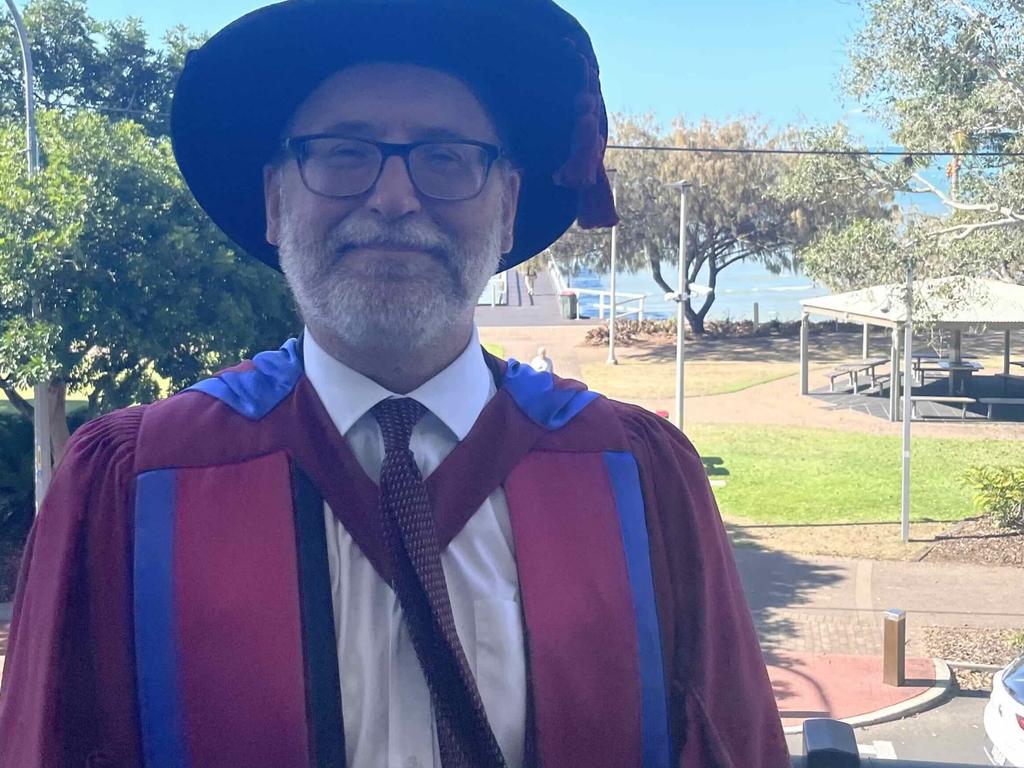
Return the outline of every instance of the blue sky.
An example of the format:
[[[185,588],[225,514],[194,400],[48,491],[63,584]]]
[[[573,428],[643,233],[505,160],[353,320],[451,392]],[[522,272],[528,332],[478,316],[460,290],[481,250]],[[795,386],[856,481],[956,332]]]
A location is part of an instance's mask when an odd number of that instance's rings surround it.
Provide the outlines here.
[[[854,0],[634,0],[563,0],[563,5],[581,20],[591,33],[602,68],[602,79],[610,111],[653,112],[665,123],[681,113],[691,120],[706,116],[716,120],[743,114],[757,114],[780,126],[795,123],[831,123],[843,118],[872,145],[888,144],[886,132],[868,120],[840,95],[839,76],[846,59],[846,46],[861,17]],[[101,19],[140,16],[153,36],[180,22],[195,30],[215,31],[241,14],[265,4],[257,0],[178,0],[174,2],[127,0],[89,0],[91,14]]]

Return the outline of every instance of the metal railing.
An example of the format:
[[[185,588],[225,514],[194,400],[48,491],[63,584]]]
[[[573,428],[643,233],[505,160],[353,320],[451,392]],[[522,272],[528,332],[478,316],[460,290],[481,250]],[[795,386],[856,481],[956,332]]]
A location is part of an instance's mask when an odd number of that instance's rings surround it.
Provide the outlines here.
[[[617,292],[615,304],[615,313],[616,319],[622,319],[635,315],[640,322],[644,320],[645,304],[648,294],[629,293]],[[578,295],[598,296],[598,305],[599,319],[605,319],[606,315],[610,315],[612,311],[611,292],[606,290],[594,289],[572,288],[570,290]],[[620,307],[636,303],[636,306],[624,310]]]
[[[985,768],[980,764],[974,764],[870,758],[862,758],[859,754],[853,728],[848,724],[840,721],[828,719],[811,719],[804,722],[803,731],[803,742],[805,755],[791,758],[793,768]]]
[[[580,296],[585,295],[598,297],[598,305],[599,319],[605,319],[607,315],[611,313],[611,294],[609,290],[568,287],[564,276],[558,266],[553,263],[547,267],[557,293],[570,291]],[[636,315],[637,320],[643,321],[645,314],[645,303],[650,294],[616,292],[616,318],[621,319]],[[622,306],[634,304],[637,306],[622,310]]]

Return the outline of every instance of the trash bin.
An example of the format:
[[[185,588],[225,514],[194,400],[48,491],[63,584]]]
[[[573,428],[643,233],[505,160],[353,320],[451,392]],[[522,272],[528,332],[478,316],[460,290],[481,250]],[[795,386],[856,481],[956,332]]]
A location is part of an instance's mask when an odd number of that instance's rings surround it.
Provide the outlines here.
[[[563,319],[578,319],[578,299],[575,293],[569,290],[560,292],[559,296],[560,314]]]

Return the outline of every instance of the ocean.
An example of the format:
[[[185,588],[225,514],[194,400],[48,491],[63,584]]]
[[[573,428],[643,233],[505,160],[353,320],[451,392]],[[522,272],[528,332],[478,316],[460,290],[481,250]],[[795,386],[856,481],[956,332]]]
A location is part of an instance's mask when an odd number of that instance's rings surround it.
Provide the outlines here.
[[[800,299],[825,296],[830,292],[799,272],[784,272],[776,276],[756,262],[738,262],[719,273],[715,299],[706,320],[748,320],[753,318],[753,306],[756,301],[759,305],[759,318],[761,322],[793,320],[800,318]],[[617,276],[617,292],[648,294],[645,304],[645,316],[653,318],[675,317],[676,303],[664,300],[664,294],[648,271],[634,274],[620,272]],[[610,290],[609,275],[585,271],[569,279],[572,287]],[[596,296],[580,296],[581,313],[595,318],[598,313],[598,300]],[[678,270],[670,265],[663,265],[662,275],[671,286],[677,285]],[[701,307],[705,298],[695,296],[693,302],[695,308]],[[706,284],[706,273],[702,271],[695,283]]]

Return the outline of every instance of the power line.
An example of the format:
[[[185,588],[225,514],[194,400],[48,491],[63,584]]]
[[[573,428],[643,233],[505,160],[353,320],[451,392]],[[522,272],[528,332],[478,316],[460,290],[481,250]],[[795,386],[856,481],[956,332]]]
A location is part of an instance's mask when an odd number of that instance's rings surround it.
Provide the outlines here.
[[[975,151],[957,152],[945,151],[923,152],[919,151],[868,149],[863,150],[768,148],[685,147],[652,146],[638,145],[608,145],[607,149],[647,151],[719,154],[760,154],[783,155],[806,155],[856,157],[883,157],[887,156],[904,158],[957,157],[1024,157],[1024,152],[1000,151]]]

